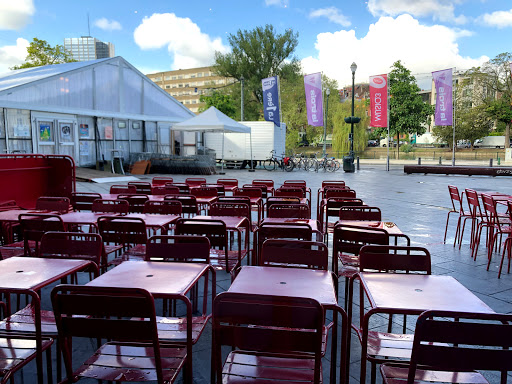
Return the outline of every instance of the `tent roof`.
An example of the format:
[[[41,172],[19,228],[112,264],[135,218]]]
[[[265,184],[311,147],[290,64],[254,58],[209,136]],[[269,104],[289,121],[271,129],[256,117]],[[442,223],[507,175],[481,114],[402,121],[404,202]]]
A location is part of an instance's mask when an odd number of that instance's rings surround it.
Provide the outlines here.
[[[248,127],[232,119],[214,107],[212,106],[207,110],[196,116],[180,123],[174,124],[171,129],[180,131],[207,132],[228,132],[251,133],[251,129]]]

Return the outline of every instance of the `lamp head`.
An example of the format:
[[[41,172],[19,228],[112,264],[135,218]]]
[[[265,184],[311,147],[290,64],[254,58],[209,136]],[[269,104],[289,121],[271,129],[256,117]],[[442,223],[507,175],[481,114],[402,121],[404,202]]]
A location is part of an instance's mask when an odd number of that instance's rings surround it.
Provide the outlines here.
[[[330,94],[330,88],[327,88],[326,91],[326,95],[329,96]]]
[[[356,74],[355,73],[357,69],[357,64],[354,62],[353,62],[350,67],[352,74]]]

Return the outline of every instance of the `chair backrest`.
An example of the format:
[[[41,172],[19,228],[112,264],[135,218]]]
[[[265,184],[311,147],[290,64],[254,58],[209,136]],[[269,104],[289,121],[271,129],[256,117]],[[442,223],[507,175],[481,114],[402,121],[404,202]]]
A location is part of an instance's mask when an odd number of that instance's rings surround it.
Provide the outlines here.
[[[290,196],[269,196],[266,203],[267,209],[273,204],[300,204],[301,199],[300,197]]]
[[[61,212],[68,212],[70,208],[70,198],[65,197],[42,196],[37,199],[35,208],[38,210],[43,210]]]
[[[71,259],[80,259],[92,261],[99,267],[106,265],[106,260],[104,252],[103,240],[99,234],[75,232],[55,232],[51,231],[44,234],[41,239],[39,257]]]
[[[305,180],[285,180],[283,184],[284,185],[297,186],[295,185],[300,186],[307,187],[307,184]]]
[[[170,185],[158,185],[156,186],[152,186],[151,193],[154,195],[165,195],[180,194],[180,191],[178,187]]]
[[[227,188],[231,189],[234,187],[238,187],[238,181],[237,179],[233,179],[225,178],[223,179],[217,179],[217,184],[220,184],[225,186],[225,188]]]
[[[342,206],[339,211],[339,220],[344,220],[381,221],[382,220],[382,216],[380,208],[376,207],[364,206]]]
[[[307,204],[282,204],[274,203],[267,206],[267,217],[272,218],[291,218],[310,219],[311,215],[309,207]]]
[[[345,206],[363,206],[364,203],[361,199],[355,198],[332,197],[327,199],[324,207],[325,211],[326,218],[333,217],[339,218],[339,213],[341,208]]]
[[[143,213],[148,214],[153,214],[176,215],[180,215],[181,217],[182,211],[182,205],[180,201],[168,200],[161,201],[151,200],[145,201]]]
[[[192,187],[193,186],[198,186],[198,187],[207,182],[205,178],[201,178],[197,177],[198,178],[193,177],[195,178],[187,178],[185,181],[186,184]]]
[[[146,342],[147,348],[153,348],[155,369],[157,373],[158,382],[164,382],[162,368],[154,300],[151,294],[144,289],[129,288],[97,287],[74,285],[59,285],[52,290],[51,296],[54,313],[60,341],[65,345],[71,346],[72,337],[82,337],[96,339],[110,339],[124,341]],[[73,377],[73,369],[72,356],[78,355],[71,352],[71,348],[63,348],[65,365],[68,379]]]
[[[110,194],[132,194],[137,193],[137,189],[136,186],[132,185],[112,185],[110,188]]]
[[[500,228],[501,226],[496,207],[496,204],[492,196],[487,194],[482,194],[481,197],[482,201],[482,205],[488,222],[494,224]]]
[[[458,376],[466,375],[467,380],[458,382],[478,382],[470,381],[468,376],[474,376],[472,371],[502,371],[503,375],[512,370],[512,314],[498,314],[439,311],[424,311],[417,319],[407,381],[408,384],[415,383],[416,370],[421,366],[437,372],[435,376],[446,376],[445,380],[436,379],[440,381],[449,382],[456,376],[451,372],[461,372]],[[507,383],[506,377],[502,376],[502,383]]]
[[[110,243],[122,245],[126,247],[133,245],[146,244],[147,240],[147,233],[145,223],[141,218],[115,217],[114,216],[103,216],[97,219],[98,229],[104,243]]]
[[[191,188],[190,191],[191,194],[197,197],[206,197],[204,198],[218,197],[218,191],[216,188],[212,187],[206,187],[198,186],[200,187]]]
[[[129,205],[128,201],[119,199],[96,199],[93,203],[91,208],[92,212],[101,213],[116,213],[127,214],[129,211]]]
[[[261,198],[262,196],[262,192],[261,188],[255,187],[244,187],[242,188],[237,188],[233,190],[233,196],[248,196],[251,198]]]
[[[199,220],[195,219],[180,219],[176,222],[175,235],[188,235],[203,236],[207,237],[210,242],[210,247],[227,251],[228,249],[228,239],[226,226],[224,222],[220,220],[209,220],[203,219]]]
[[[121,194],[117,196],[119,200],[124,200],[128,201],[129,207],[129,212],[134,213],[142,213],[144,209],[144,204],[149,200],[149,196],[147,195],[141,194],[125,195]]]
[[[449,192],[452,205],[453,209],[453,211],[457,212],[462,213],[462,201],[457,187],[452,185],[448,185]]]
[[[391,272],[418,273],[422,272],[429,275],[431,274],[431,257],[429,252],[426,248],[420,247],[380,245],[364,245],[359,252],[360,271],[370,271]]]
[[[269,195],[269,188],[267,185],[263,184],[258,184],[253,182],[253,184],[245,184],[244,183],[243,188],[257,188],[261,189],[262,193],[262,198],[266,199]]]
[[[274,187],[274,182],[273,180],[265,179],[256,179],[252,181],[253,186],[254,185],[266,185],[267,187],[268,188],[273,189]]]
[[[190,187],[188,184],[182,183],[173,183],[171,184],[166,184],[167,187],[167,185],[176,187],[179,189],[179,193],[182,194],[186,194],[186,195],[190,194]]]
[[[71,196],[71,204],[74,210],[79,211],[91,211],[94,200],[101,199],[101,194],[97,193],[93,193],[73,192]]]
[[[339,188],[329,188],[325,190],[324,197],[328,199],[329,198],[335,197],[350,198],[356,198],[356,192],[355,190]]]
[[[146,261],[165,261],[188,262],[197,262],[210,264],[210,243],[207,237],[203,236],[185,235],[157,235],[149,238],[147,242],[145,258]]]
[[[275,197],[286,196],[304,198],[305,196],[305,191],[306,190],[301,187],[289,187],[283,186],[275,190],[274,195]]]
[[[478,195],[476,191],[471,189],[466,189],[465,191],[470,213],[473,219],[475,219],[482,216],[481,206],[480,205]]]
[[[135,186],[136,188],[136,193],[141,194],[151,194],[151,183],[147,182],[142,182],[132,181],[127,183],[129,184],[127,185]]]
[[[259,260],[259,265],[264,266],[291,267],[307,268],[311,269],[328,270],[328,248],[324,243],[313,241],[292,240],[278,239],[268,239],[263,242],[261,250],[261,256]]]
[[[323,308],[317,301],[311,299],[223,292],[214,299],[212,323],[214,344],[213,350],[215,370],[217,374],[217,382],[222,382],[222,346],[229,346],[233,348],[248,351],[275,353],[291,357],[303,357],[308,353],[314,360],[314,383],[319,384],[321,373],[321,356],[323,317]]]
[[[249,219],[251,218],[251,208],[249,204],[245,203],[235,203],[227,202],[221,201],[223,202],[216,202],[211,205],[209,209],[209,216],[228,216],[245,217]]]
[[[225,196],[225,186],[222,184],[218,184],[204,183],[206,184],[202,184],[201,187],[214,188],[217,190],[217,195],[220,196]]]
[[[164,197],[164,201],[177,201],[181,203],[182,209],[182,214],[186,214],[190,216],[197,215],[198,211],[198,207],[196,197],[192,195],[186,195],[183,194],[179,195],[168,195]]]
[[[249,196],[219,196],[216,202],[236,203],[243,203],[247,204],[250,206],[251,205],[251,201]]]
[[[173,178],[171,177],[153,177],[152,182],[151,184],[154,186],[163,186],[168,183],[173,183]]]
[[[322,188],[325,188],[329,186],[345,186],[345,181],[339,180],[328,180],[322,182]]]
[[[40,243],[41,239],[46,232],[54,231],[59,232],[65,232],[65,227],[62,219],[59,215],[47,214],[19,214],[19,221],[23,235],[25,256],[30,256],[37,257],[39,254]],[[31,244],[35,244],[34,252],[31,248]]]

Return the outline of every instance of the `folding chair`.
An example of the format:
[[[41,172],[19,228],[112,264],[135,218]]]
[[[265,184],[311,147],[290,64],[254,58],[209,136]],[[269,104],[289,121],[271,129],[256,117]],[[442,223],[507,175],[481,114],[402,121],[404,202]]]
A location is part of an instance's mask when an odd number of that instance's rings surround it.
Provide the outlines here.
[[[101,199],[101,194],[97,193],[93,193],[73,192],[71,198],[71,205],[75,211],[91,211],[94,200]]]

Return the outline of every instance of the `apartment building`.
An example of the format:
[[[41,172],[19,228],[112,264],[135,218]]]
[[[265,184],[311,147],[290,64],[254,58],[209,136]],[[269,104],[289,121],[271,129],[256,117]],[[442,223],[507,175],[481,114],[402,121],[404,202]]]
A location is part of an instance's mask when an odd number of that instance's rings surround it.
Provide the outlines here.
[[[85,61],[115,57],[115,45],[109,42],[103,42],[96,38],[89,36],[83,36],[79,38],[64,38],[64,49],[69,52],[74,60],[81,61]]]
[[[179,101],[193,112],[197,114],[199,110],[205,104],[200,102],[200,96],[205,95],[210,93],[212,89],[219,88],[230,84],[236,81],[235,79],[220,77],[214,74],[212,67],[201,67],[199,68],[183,69],[147,74],[146,76],[172,96]]]

